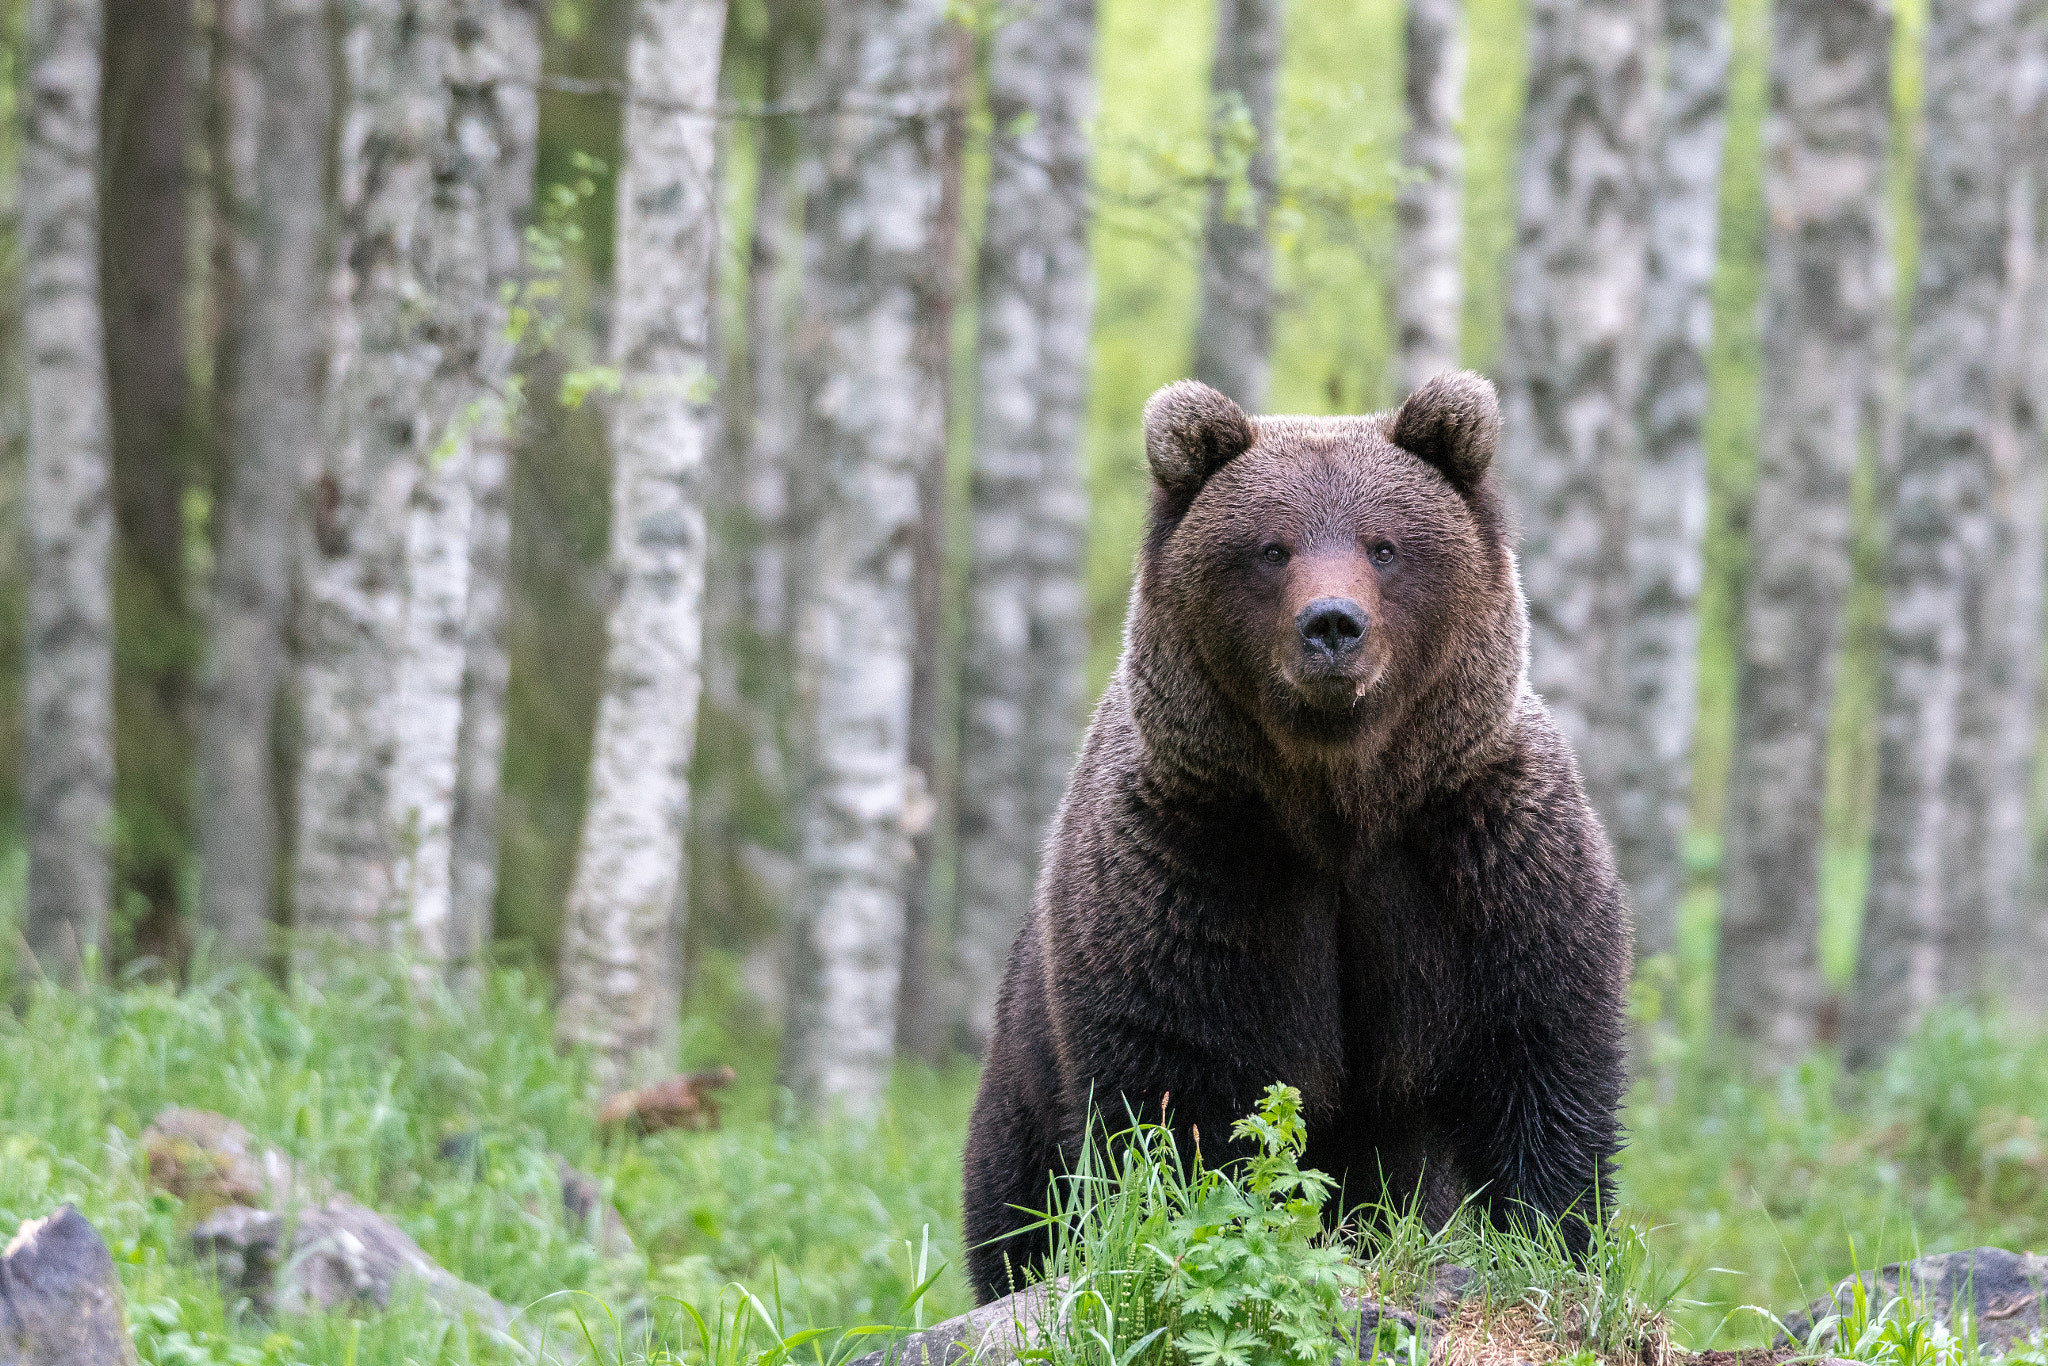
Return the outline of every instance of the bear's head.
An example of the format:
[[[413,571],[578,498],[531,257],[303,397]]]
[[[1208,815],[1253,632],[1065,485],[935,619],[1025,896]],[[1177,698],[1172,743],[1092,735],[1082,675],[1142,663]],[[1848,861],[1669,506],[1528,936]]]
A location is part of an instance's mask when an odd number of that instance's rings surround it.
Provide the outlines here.
[[[1285,747],[1323,749],[1396,724],[1421,698],[1450,691],[1453,711],[1502,711],[1511,705],[1520,670],[1524,628],[1512,557],[1488,473],[1500,429],[1499,405],[1489,381],[1463,371],[1434,378],[1391,414],[1325,418],[1248,418],[1229,398],[1195,381],[1175,383],[1154,394],[1145,411],[1146,450],[1153,481],[1153,514],[1140,590],[1152,639],[1171,638],[1198,657],[1209,680]]]

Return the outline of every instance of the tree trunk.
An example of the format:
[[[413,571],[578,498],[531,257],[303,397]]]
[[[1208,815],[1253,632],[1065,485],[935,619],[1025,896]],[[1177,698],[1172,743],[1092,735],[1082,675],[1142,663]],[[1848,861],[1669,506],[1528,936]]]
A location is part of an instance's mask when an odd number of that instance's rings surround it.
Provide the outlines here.
[[[929,286],[919,295],[919,364],[930,374],[942,401],[942,447],[920,474],[915,550],[913,673],[910,716],[909,761],[931,799],[931,812],[913,836],[912,861],[906,888],[905,931],[898,999],[899,1047],[936,1064],[944,1058],[947,982],[939,974],[934,876],[935,851],[946,829],[956,795],[940,768],[941,676],[957,663],[942,636],[947,554],[948,440],[954,408],[951,380],[952,321],[959,278],[958,245],[969,93],[974,73],[974,35],[956,23],[946,29],[949,109],[941,152],[939,209],[930,251],[936,266]]]
[[[1987,986],[2008,987],[2016,976],[2002,966],[2023,951],[2032,869],[2030,815],[2042,633],[2045,516],[2048,512],[2048,473],[2031,416],[2042,374],[2041,248],[2042,92],[2039,86],[2041,37],[2039,21],[2014,28],[2018,42],[2005,192],[2005,245],[2003,290],[1994,336],[1993,404],[1987,424],[1992,529],[1984,581],[1963,667],[1962,720],[1948,788],[1954,807],[1947,848],[1949,905],[1939,951],[1940,995],[1974,1001]]]
[[[1886,355],[1880,343],[1892,295],[1884,218],[1890,108],[1891,15],[1888,0],[1791,0],[1774,10],[1765,297],[1765,391],[1739,659],[1736,727],[1726,807],[1716,1017],[1721,1030],[1753,1045],[1760,1065],[1795,1062],[1813,1043],[1820,989],[1817,936],[1826,740],[1851,572],[1851,481]]]
[[[201,920],[220,959],[255,963],[266,956],[271,923],[278,827],[271,759],[276,697],[286,664],[284,635],[291,526],[307,452],[318,450],[328,275],[328,200],[326,173],[333,126],[331,36],[323,0],[270,0],[249,22],[236,30],[261,60],[256,72],[223,77],[222,142],[233,149],[246,140],[241,120],[258,120],[254,193],[242,196],[240,155],[224,159],[221,212],[232,286],[222,294],[222,360],[215,374],[222,467],[209,631],[211,655],[202,701],[200,843],[202,874]],[[248,245],[255,246],[255,280],[242,287]],[[261,107],[249,111],[239,101],[257,93]]]
[[[612,1081],[645,1062],[671,1066],[679,1030],[682,856],[699,685],[706,530],[703,491],[716,201],[712,185],[713,119],[683,112],[715,100],[725,0],[642,0],[628,55],[628,102],[617,206],[617,299],[613,351],[623,386],[613,417],[612,571],[616,583],[587,805],[562,938],[560,1037],[565,1044],[590,1047]]]
[[[1975,878],[1974,856],[1954,848],[1955,823],[1977,796],[1957,789],[1970,781],[1965,732],[1967,665],[1981,635],[1995,527],[1993,431],[1999,381],[1998,326],[2005,295],[2007,179],[2013,152],[2011,95],[2018,12],[2014,0],[1937,0],[1930,13],[1925,71],[1926,137],[1918,168],[1919,265],[1908,346],[1900,467],[1889,483],[1883,704],[1871,883],[1847,1025],[1847,1056],[1852,1065],[1870,1066],[1919,1019],[1943,986],[1942,948],[1959,878]]]
[[[801,1105],[814,1111],[835,1103],[863,1111],[877,1103],[892,1060],[911,841],[930,818],[931,800],[910,760],[909,732],[916,617],[914,586],[919,493],[931,465],[945,455],[944,389],[919,332],[920,302],[944,290],[948,264],[939,254],[951,68],[944,7],[940,0],[843,0],[828,7],[820,58],[821,90],[839,109],[819,122],[821,177],[807,207],[803,321],[806,437],[815,483],[807,532],[806,592],[794,631],[807,771],[799,818],[801,882],[792,937],[790,1004],[781,1070]]]
[[[25,46],[26,124],[20,175],[35,192],[22,195],[28,445],[26,505],[30,569],[27,633],[24,810],[29,850],[26,941],[41,974],[59,982],[76,982],[88,952],[104,952],[107,923],[113,772],[111,560],[113,532],[105,359],[101,330],[97,184],[102,16],[98,0],[36,0],[29,6]]]
[[[1217,43],[1212,71],[1211,152],[1215,165],[1209,189],[1201,269],[1201,302],[1194,357],[1194,377],[1229,395],[1248,411],[1263,409],[1269,384],[1273,299],[1273,263],[1267,228],[1277,193],[1276,108],[1284,32],[1282,0],[1218,0]]]
[[[1462,0],[1409,0],[1405,20],[1405,97],[1408,122],[1402,145],[1403,166],[1414,178],[1402,186],[1397,202],[1394,290],[1401,393],[1411,392],[1438,374],[1458,368],[1463,297],[1462,253],[1464,204],[1462,108],[1467,61]]]
[[[513,358],[502,294],[522,279],[523,231],[532,200],[538,126],[537,84],[541,65],[538,7],[526,0],[474,0],[459,11],[454,96],[460,121],[453,140],[476,149],[477,231],[485,247],[484,288],[478,299],[481,344],[466,385],[482,408],[470,435],[470,523],[468,580],[462,651],[464,659],[451,842],[449,957],[456,964],[472,963],[489,945],[497,874],[499,793],[509,662],[507,651],[511,430],[517,412],[509,388]]]
[[[1092,287],[1087,248],[1090,160],[1087,133],[1094,107],[1095,0],[1064,0],[1039,6],[995,32],[987,73],[992,127],[986,225],[980,257],[976,464],[972,487],[972,543],[962,689],[958,856],[960,917],[954,956],[960,1041],[977,1054],[985,1050],[1006,955],[1033,895],[1040,841],[1078,732],[1084,640],[1079,534],[1086,530],[1079,447],[1085,404]]]
[[[448,482],[420,478],[443,433],[431,412],[438,355],[420,299],[431,296],[436,159],[448,114],[444,81],[450,15],[443,0],[366,0],[350,10],[342,41],[348,92],[340,117],[341,318],[337,322],[329,436],[312,493],[312,544],[302,572],[303,719],[294,904],[302,940],[299,971],[317,981],[328,937],[362,947],[401,948],[433,955],[443,946],[414,935],[403,860],[408,854],[406,805],[419,799],[418,784],[399,775],[418,772],[419,720],[408,716],[419,688],[401,681],[407,671],[415,496],[431,500]]]
[[[191,619],[185,575],[184,498],[196,425],[189,410],[185,167],[192,30],[190,0],[108,0],[101,118],[102,294],[118,546],[116,588],[116,806],[121,816],[115,866],[120,903],[139,898],[146,909],[132,927],[134,953],[176,964],[184,955],[178,889],[194,816],[188,766],[192,750],[195,623]]]
[[[1638,402],[1640,440],[1629,541],[1629,617],[1620,648],[1628,740],[1621,758],[1612,833],[1635,911],[1638,959],[1676,951],[1678,910],[1685,892],[1683,845],[1689,821],[1698,657],[1697,603],[1703,580],[1708,488],[1705,425],[1710,394],[1707,364],[1711,343],[1729,35],[1723,0],[1663,0],[1664,65],[1643,316],[1644,383]]]
[[[1626,593],[1626,541],[1641,363],[1640,324],[1648,242],[1651,103],[1647,80],[1654,8],[1645,0],[1537,0],[1532,9],[1519,185],[1518,244],[1511,277],[1503,363],[1505,424],[1502,463],[1524,522],[1519,563],[1531,615],[1530,680],[1575,748],[1594,803],[1603,816],[1613,816],[1613,681]]]

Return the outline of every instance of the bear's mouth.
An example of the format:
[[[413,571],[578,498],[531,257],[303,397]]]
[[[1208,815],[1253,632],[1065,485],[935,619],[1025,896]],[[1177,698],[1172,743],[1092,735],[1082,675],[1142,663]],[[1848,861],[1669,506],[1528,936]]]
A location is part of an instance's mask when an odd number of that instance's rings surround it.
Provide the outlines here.
[[[1319,712],[1349,712],[1371,691],[1381,672],[1376,665],[1362,659],[1340,663],[1325,661],[1307,661],[1296,663],[1292,669],[1283,670],[1283,677],[1294,699],[1303,706]]]

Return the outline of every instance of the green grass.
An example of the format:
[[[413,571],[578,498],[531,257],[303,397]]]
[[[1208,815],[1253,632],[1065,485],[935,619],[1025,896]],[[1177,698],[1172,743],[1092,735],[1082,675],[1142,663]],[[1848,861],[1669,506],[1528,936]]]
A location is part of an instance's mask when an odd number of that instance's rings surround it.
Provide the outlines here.
[[[684,1301],[710,1321],[740,1281],[759,1297],[746,1356],[804,1328],[935,1320],[967,1307],[958,1229],[959,1154],[975,1078],[971,1067],[901,1070],[873,1126],[779,1124],[770,1037],[697,1024],[687,1060],[723,1059],[740,1068],[722,1131],[604,1140],[593,1130],[591,1082],[581,1062],[556,1055],[545,989],[535,978],[502,970],[478,1007],[412,996],[402,974],[363,969],[326,995],[289,995],[263,984],[39,993],[18,1018],[0,1011],[0,1234],[68,1199],[100,1228],[114,1253],[145,1362],[490,1362],[508,1358],[483,1338],[407,1305],[356,1322],[343,1315],[265,1325],[236,1314],[185,1254],[185,1211],[146,1182],[138,1135],[158,1109],[174,1104],[217,1109],[397,1222],[448,1268],[561,1334],[584,1318],[628,1334],[627,1360],[668,1351],[707,1361]],[[1673,1035],[1630,1103],[1609,1285],[1622,1299],[1541,1280],[1542,1257],[1493,1244],[1460,1254],[1525,1267],[1494,1288],[1502,1300],[1567,1306],[1587,1321],[1627,1322],[1618,1306],[1666,1298],[1675,1339],[1692,1348],[1760,1343],[1772,1330],[1747,1304],[1785,1315],[1862,1263],[1982,1244],[2048,1246],[2048,1039],[1998,1020],[1950,1012],[1936,1017],[1877,1075],[1846,1079],[1825,1053],[1769,1085],[1736,1083],[1698,1043]],[[609,1186],[642,1255],[606,1263],[559,1216],[550,1153],[559,1153]],[[1371,1257],[1389,1273],[1443,1251],[1380,1239]],[[445,1137],[479,1133],[482,1168],[460,1168],[437,1155]],[[832,1336],[794,1350],[829,1350]]]

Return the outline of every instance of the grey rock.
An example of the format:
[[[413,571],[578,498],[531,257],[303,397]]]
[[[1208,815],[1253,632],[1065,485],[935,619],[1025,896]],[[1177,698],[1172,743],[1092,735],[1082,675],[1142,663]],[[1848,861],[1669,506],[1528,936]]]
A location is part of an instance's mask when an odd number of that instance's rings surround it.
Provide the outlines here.
[[[107,1247],[93,1226],[68,1203],[44,1218],[25,1221],[0,1256],[0,1366],[125,1366],[136,1361],[125,1326],[121,1288]]]
[[[1980,1348],[1986,1355],[2004,1353],[2025,1344],[2033,1334],[2048,1332],[2048,1257],[1987,1247],[1930,1256],[1861,1274],[1872,1313],[1902,1293],[1902,1281],[1915,1308],[1948,1323],[1953,1331],[1962,1332],[1965,1318],[1974,1326]],[[1813,1324],[1829,1314],[1848,1312],[1858,1276],[1841,1281],[1831,1297],[1820,1299],[1784,1321],[1791,1342],[1803,1343]]]
[[[353,1306],[387,1308],[394,1295],[416,1291],[440,1312],[452,1318],[474,1318],[479,1324],[503,1332],[514,1317],[510,1308],[441,1267],[393,1223],[346,1196],[335,1196],[317,1205],[306,1206],[292,1216],[240,1206],[222,1207],[192,1230],[194,1255],[214,1269],[223,1287],[246,1297],[259,1313],[300,1314]]]

